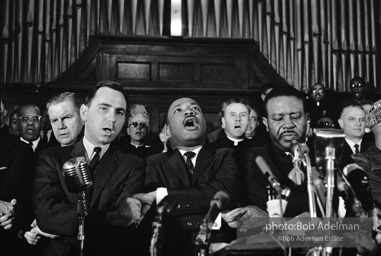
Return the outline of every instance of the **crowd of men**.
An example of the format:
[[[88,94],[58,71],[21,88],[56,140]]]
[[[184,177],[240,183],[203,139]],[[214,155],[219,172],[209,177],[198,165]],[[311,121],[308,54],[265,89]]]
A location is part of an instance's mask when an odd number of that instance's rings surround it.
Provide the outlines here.
[[[163,255],[196,255],[194,242],[204,218],[216,193],[223,190],[229,199],[225,210],[215,221],[209,243],[229,243],[236,238],[237,220],[249,216],[268,216],[269,194],[277,194],[276,188],[270,186],[268,178],[256,160],[259,155],[267,162],[280,185],[290,189],[287,208],[281,214],[286,217],[294,217],[310,211],[306,178],[294,179],[295,158],[294,143],[313,143],[313,130],[320,128],[341,128],[345,136],[345,144],[339,163],[342,169],[348,164],[357,162],[369,177],[369,183],[376,206],[381,202],[381,101],[375,102],[367,112],[364,108],[362,97],[357,90],[361,81],[356,77],[351,83],[355,91],[353,100],[346,102],[339,114],[326,97],[326,89],[320,84],[312,86],[308,96],[293,87],[268,84],[263,86],[263,104],[251,105],[244,99],[231,99],[221,104],[221,128],[207,135],[207,123],[201,107],[195,100],[187,97],[180,98],[171,103],[161,125],[159,134],[149,133],[149,112],[144,104],[128,107],[128,97],[120,85],[111,81],[101,81],[90,90],[84,101],[74,93],[68,92],[58,94],[48,101],[44,111],[32,104],[25,104],[8,115],[2,98],[1,104],[0,179],[0,238],[2,255],[101,255],[149,255],[152,232],[152,223],[157,216],[156,207],[168,196],[174,197],[178,204],[171,217],[165,219],[157,250]],[[79,194],[72,191],[63,174],[63,166],[73,158],[84,158],[88,164],[93,184],[85,188],[84,247],[78,237],[80,220],[78,206]],[[379,240],[370,240],[371,245],[355,244],[368,254],[376,253]],[[375,136],[365,138],[365,128],[371,130]],[[9,127],[5,123],[5,117],[9,115]]]

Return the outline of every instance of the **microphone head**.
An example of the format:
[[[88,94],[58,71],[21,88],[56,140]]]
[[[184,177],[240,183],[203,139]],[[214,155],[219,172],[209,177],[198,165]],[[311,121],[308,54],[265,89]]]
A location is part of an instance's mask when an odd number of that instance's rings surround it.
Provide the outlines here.
[[[346,165],[343,170],[344,175],[348,176],[352,171],[357,169],[362,170],[363,170],[359,165],[355,163],[351,163],[351,164]]]
[[[171,214],[173,210],[174,210],[178,207],[179,203],[177,199],[174,196],[168,195],[163,199],[161,201],[156,208],[157,214],[159,214],[161,216],[164,214]]]
[[[217,204],[216,205],[220,211],[224,211],[228,204],[230,199],[228,195],[225,191],[218,191],[214,196],[212,200],[211,201],[210,205],[212,208],[213,204]]]
[[[69,192],[76,193],[82,192],[88,188],[93,185],[93,180],[89,168],[88,164],[85,157],[77,157],[71,159],[64,163],[62,173]]]

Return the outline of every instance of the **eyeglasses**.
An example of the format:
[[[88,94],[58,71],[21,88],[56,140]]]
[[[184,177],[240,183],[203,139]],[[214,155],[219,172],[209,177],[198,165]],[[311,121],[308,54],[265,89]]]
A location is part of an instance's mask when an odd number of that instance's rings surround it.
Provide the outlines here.
[[[42,116],[20,116],[22,117],[18,117],[18,118],[21,122],[26,123],[29,121],[33,122],[37,122],[41,121]]]
[[[129,126],[135,127],[133,128],[137,128],[139,125],[139,128],[144,129],[148,128],[148,124],[147,123],[143,123],[133,122],[129,124],[131,125]]]

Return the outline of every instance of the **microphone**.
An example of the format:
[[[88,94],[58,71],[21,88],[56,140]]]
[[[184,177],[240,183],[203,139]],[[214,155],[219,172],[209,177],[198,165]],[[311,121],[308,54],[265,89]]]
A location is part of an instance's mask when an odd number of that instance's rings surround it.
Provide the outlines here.
[[[69,192],[75,193],[79,193],[85,190],[93,185],[93,180],[89,168],[88,164],[85,157],[75,157],[64,163],[62,173]]]
[[[273,188],[280,194],[282,193],[282,189],[280,185],[280,184],[273,173],[265,160],[262,156],[257,156],[255,160],[255,161],[264,175],[267,177],[268,181]]]
[[[171,214],[173,210],[175,210],[178,206],[179,204],[177,199],[173,196],[168,195],[163,199],[162,199],[160,203],[157,205],[156,210],[156,211],[159,217],[160,216]]]
[[[210,231],[213,225],[215,220],[221,211],[224,211],[230,199],[227,193],[223,191],[218,191],[214,196],[210,203],[210,207],[205,217],[204,218],[198,234],[195,240],[195,243],[197,246],[206,245],[208,240],[209,240],[210,235]]]

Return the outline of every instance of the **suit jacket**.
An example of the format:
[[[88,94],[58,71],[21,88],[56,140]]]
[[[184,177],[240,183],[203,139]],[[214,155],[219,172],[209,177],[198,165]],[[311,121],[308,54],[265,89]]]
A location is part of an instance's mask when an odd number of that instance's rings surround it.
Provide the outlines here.
[[[354,154],[351,148],[347,142],[348,141],[345,141],[339,163],[338,164],[341,169],[342,169],[348,164],[352,163],[353,161],[351,157]],[[360,146],[360,153],[362,153],[366,151],[366,150],[373,144],[367,141],[363,140],[362,139]]]
[[[233,157],[231,149],[221,149],[213,150],[203,146],[198,155],[192,182],[188,179],[186,166],[183,157],[177,149],[171,152],[154,155],[147,158],[146,183],[147,189],[150,191],[159,187],[164,187],[168,189],[168,194],[177,198],[180,205],[173,214],[174,218],[169,221],[172,223],[165,226],[165,241],[163,247],[162,255],[183,255],[190,250],[191,245],[202,221],[210,206],[210,202],[213,197],[218,191],[222,190],[228,193],[230,197],[234,202],[235,197],[239,195],[239,184],[237,166]]]
[[[244,155],[242,161],[242,167],[245,185],[244,186],[246,198],[246,204],[255,205],[265,210],[267,209],[268,193],[266,186],[269,185],[268,179],[262,172],[255,160],[257,156],[262,156],[268,164],[281,186],[291,188],[291,194],[288,200],[288,205],[284,214],[285,217],[294,217],[304,212],[309,212],[307,187],[305,181],[302,185],[296,186],[288,177],[289,172],[293,169],[293,164],[284,151],[279,149],[271,142],[264,147],[250,148]]]
[[[98,165],[98,171],[94,181],[88,215],[85,220],[85,255],[121,255],[120,251],[128,247],[132,240],[128,238],[129,230],[110,226],[105,220],[106,213],[115,209],[120,201],[142,190],[144,182],[144,162],[135,156],[125,154],[111,144]],[[46,149],[40,154],[34,182],[34,205],[37,222],[41,230],[53,234],[59,235],[61,237],[50,240],[47,246],[45,255],[72,255],[78,251],[78,241],[76,237],[78,232],[77,209],[77,193],[69,193],[62,174],[62,167],[65,162],[74,157],[85,156],[83,140],[72,146]]]
[[[33,157],[33,151],[30,146],[20,141],[15,137],[10,135],[5,137],[1,137],[0,144],[0,200],[9,202],[13,199],[17,199],[16,217],[14,224],[11,230],[5,230],[0,227],[0,239],[2,246],[1,252],[7,255],[29,255],[31,252],[29,247],[25,240],[21,240],[17,237],[19,230],[25,231],[30,229],[30,225],[33,220],[32,203],[32,177],[33,171],[32,167]]]

